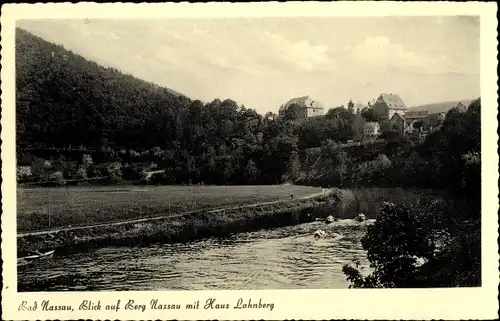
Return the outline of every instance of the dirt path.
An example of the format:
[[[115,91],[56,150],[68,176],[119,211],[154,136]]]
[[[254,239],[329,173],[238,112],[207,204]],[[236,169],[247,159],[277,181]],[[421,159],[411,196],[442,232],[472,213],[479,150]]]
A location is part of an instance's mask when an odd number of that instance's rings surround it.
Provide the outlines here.
[[[187,214],[193,214],[199,212],[203,210],[198,209],[198,210],[183,212],[178,214],[170,215],[165,215],[154,217],[138,219],[125,220],[116,222],[72,227],[63,227],[40,231],[20,233],[16,236],[19,238],[29,236],[43,235],[57,233],[64,231],[71,231],[80,230],[97,227],[112,226],[116,226],[126,224],[131,224],[161,220],[168,218],[173,218],[180,217]],[[292,200],[288,199],[282,199],[282,200],[263,202],[256,203],[247,205],[243,205],[230,207],[224,207],[216,209],[208,210],[208,213],[214,213],[221,212],[227,210],[231,210],[245,208],[250,208],[265,205],[270,205],[284,202]],[[294,200],[303,200],[315,198],[325,194],[325,189],[321,192],[312,194],[302,197],[297,198]]]

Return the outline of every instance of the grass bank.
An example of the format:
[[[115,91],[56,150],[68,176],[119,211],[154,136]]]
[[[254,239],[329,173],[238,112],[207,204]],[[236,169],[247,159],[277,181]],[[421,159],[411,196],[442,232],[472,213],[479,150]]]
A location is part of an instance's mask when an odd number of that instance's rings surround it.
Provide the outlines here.
[[[169,215],[175,215],[188,211],[208,210],[216,208],[276,201],[289,199],[292,194],[297,198],[320,192],[321,188],[289,185],[275,185],[271,186],[136,186],[102,187],[37,188],[30,189],[18,188],[17,193],[17,232],[22,232],[43,230],[62,227],[79,226]]]
[[[222,210],[201,210],[197,212],[149,220],[128,222],[117,224],[103,224],[91,227],[82,228],[62,229],[47,233],[38,234],[32,233],[17,237],[17,248],[18,256],[23,256],[30,251],[38,250],[43,251],[55,249],[59,252],[66,251],[76,251],[91,247],[111,245],[145,245],[155,243],[163,243],[184,242],[209,237],[224,237],[234,233],[246,232],[266,228],[273,228],[298,224],[315,220],[311,214],[325,200],[324,196],[307,199],[301,199],[257,206],[245,207]]]
[[[105,189],[81,192],[81,195],[89,194],[109,201],[108,207],[114,210],[109,212],[91,213],[95,208],[95,202],[85,207],[83,203],[88,196],[79,201],[88,217],[77,211],[79,222],[92,223],[92,226],[70,227],[61,224],[63,228],[43,232],[29,231],[17,237],[18,256],[23,256],[29,251],[37,250],[42,251],[54,249],[72,251],[92,247],[111,245],[144,245],[154,243],[186,242],[207,237],[224,237],[230,234],[304,223],[330,215],[339,218],[354,218],[358,213],[363,213],[369,218],[376,218],[384,202],[400,203],[413,203],[424,198],[442,199],[446,196],[431,190],[407,190],[398,188],[332,189],[325,194],[303,199],[298,198],[290,199],[290,193],[295,193],[296,197],[307,192],[321,192],[321,189],[293,186],[239,187],[235,186],[227,189],[228,195],[221,194],[225,187],[205,187],[204,197],[196,200],[204,200],[204,208],[184,213],[166,212],[164,206],[152,203],[154,199],[158,200],[162,192],[175,194],[176,190],[171,187],[158,187],[149,192],[143,192],[144,199],[130,191],[111,193]],[[137,210],[137,205],[133,206],[134,202],[147,205],[152,209],[147,215],[126,211],[129,207]],[[59,220],[71,214],[63,211],[66,205],[62,202],[51,205],[60,207]],[[126,217],[119,213],[120,209],[128,215],[129,221],[112,221],[118,217]],[[31,227],[38,226],[31,222],[26,219],[38,216],[25,216],[24,225]],[[224,204],[225,197],[229,198],[225,204],[234,206],[215,209],[209,208]],[[186,207],[180,199],[176,208],[179,211]],[[274,201],[277,197],[286,200]],[[163,215],[151,218],[156,213]],[[37,200],[46,203],[44,198]],[[36,204],[36,200],[31,200],[32,204]],[[248,193],[255,190],[256,194]]]

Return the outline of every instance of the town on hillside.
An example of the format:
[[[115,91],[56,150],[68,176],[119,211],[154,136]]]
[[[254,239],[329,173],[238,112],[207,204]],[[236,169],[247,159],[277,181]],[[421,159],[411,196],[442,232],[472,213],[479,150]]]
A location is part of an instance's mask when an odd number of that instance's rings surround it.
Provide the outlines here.
[[[408,107],[403,100],[398,94],[388,93],[381,93],[378,97],[367,104],[367,106],[349,101],[347,110],[344,106],[330,109],[325,116],[325,109],[319,101],[312,99],[309,95],[293,98],[280,107],[279,112],[279,116],[283,118],[288,118],[296,122],[310,118],[331,117],[339,119],[346,115],[346,111],[352,114],[355,113],[362,116],[366,121],[363,126],[363,140],[373,140],[388,132],[396,133],[401,136],[418,139],[424,139],[427,135],[440,129],[445,119],[447,112],[453,109],[461,113],[466,112],[469,101],[445,102],[412,107]]]

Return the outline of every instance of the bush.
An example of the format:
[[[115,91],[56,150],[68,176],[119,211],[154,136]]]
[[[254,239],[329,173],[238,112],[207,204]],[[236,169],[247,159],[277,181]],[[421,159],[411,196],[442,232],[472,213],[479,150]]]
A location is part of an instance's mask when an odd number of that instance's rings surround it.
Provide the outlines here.
[[[48,173],[49,170],[45,168],[46,162],[46,160],[40,158],[36,158],[33,163],[31,167],[32,173],[32,177],[37,181],[44,181],[48,179],[49,171]]]
[[[17,173],[16,173],[18,181],[23,181],[28,179],[32,177],[32,171],[30,166],[18,166],[17,169]]]
[[[84,167],[88,167],[93,164],[93,161],[91,155],[87,154],[84,154],[82,158],[82,163]]]
[[[82,166],[77,170],[76,174],[76,178],[79,179],[87,179],[87,171],[86,167]]]
[[[100,172],[100,167],[95,165],[91,165],[87,168],[86,169],[86,173],[87,177],[101,177],[102,175],[101,170]]]
[[[76,173],[78,166],[77,162],[67,162],[63,164],[63,176],[67,178],[71,177],[76,174]]]
[[[372,274],[365,277],[361,275],[357,269],[348,265],[344,266],[343,271],[353,287],[396,287],[400,288],[413,287],[476,286],[480,284],[480,224],[476,221],[463,221],[466,216],[450,203],[425,200],[408,205],[397,205],[385,202],[374,225],[368,227],[367,233],[361,241],[363,247],[368,253],[368,258],[374,270]]]
[[[133,160],[134,160],[141,156],[142,155],[138,152],[134,150],[129,150],[130,159]]]
[[[122,174],[121,170],[122,168],[121,163],[117,162],[113,162],[115,163],[108,164],[107,167],[107,171],[111,182],[120,182],[122,179]]]
[[[52,167],[52,165],[50,161],[49,160],[45,160],[43,164],[43,168],[47,170],[47,169],[51,169]]]
[[[382,154],[371,161],[367,161],[353,167],[352,172],[353,180],[356,184],[360,185],[364,185],[366,184],[371,185],[375,184],[379,182],[385,182],[381,174],[381,173],[391,167],[392,167],[392,162],[386,155]]]
[[[62,172],[58,171],[59,172],[55,172],[48,176],[50,181],[54,181],[59,185],[64,185],[66,184],[66,180],[64,179],[63,174]]]

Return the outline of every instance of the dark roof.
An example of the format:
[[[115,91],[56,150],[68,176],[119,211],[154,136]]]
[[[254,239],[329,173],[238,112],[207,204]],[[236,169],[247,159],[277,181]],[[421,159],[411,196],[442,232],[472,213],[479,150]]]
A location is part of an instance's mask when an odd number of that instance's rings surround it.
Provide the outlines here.
[[[381,94],[378,99],[381,99],[386,103],[390,110],[391,109],[402,110],[406,110],[407,108],[403,101],[399,96],[400,95],[390,94]]]

